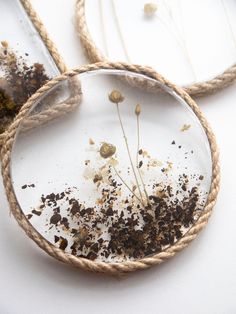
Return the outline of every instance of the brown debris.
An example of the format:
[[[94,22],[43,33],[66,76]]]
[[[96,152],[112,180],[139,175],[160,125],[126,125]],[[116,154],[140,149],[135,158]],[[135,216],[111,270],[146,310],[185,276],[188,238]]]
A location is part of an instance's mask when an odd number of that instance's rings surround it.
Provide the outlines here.
[[[14,118],[19,111],[21,107],[28,99],[32,95],[43,85],[49,80],[48,76],[45,72],[44,66],[39,63],[35,63],[32,65],[28,65],[27,61],[21,56],[18,56],[8,45],[7,41],[2,41],[0,48],[0,71],[4,74],[0,79],[0,133],[3,133],[7,127]]]

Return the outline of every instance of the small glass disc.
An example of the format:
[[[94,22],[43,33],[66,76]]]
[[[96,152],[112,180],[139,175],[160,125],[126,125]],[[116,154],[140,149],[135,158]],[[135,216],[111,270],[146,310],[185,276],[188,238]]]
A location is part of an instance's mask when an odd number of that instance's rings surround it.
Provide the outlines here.
[[[12,153],[11,169],[14,191],[20,207],[32,225],[45,239],[66,252],[92,260],[115,262],[139,259],[160,252],[180,239],[193,225],[204,210],[211,184],[212,168],[211,154],[207,137],[197,117],[184,101],[170,89],[143,75],[119,70],[97,70],[84,73],[61,82],[52,88],[33,105],[28,116],[21,123],[15,141]],[[156,93],[140,88],[125,81],[128,74],[130,83],[134,79],[158,85],[162,92]],[[81,84],[82,96],[75,91],[79,80]]]

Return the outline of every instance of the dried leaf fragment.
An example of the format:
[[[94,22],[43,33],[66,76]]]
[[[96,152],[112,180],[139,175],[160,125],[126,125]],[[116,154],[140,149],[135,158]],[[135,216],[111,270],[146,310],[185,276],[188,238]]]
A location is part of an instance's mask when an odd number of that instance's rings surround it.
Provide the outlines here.
[[[180,131],[183,132],[189,130],[191,126],[190,124],[185,124],[181,127]]]

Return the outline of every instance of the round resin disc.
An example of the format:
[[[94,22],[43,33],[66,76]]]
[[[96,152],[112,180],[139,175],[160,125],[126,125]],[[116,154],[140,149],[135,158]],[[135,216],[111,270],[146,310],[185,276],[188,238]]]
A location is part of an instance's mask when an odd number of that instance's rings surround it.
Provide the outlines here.
[[[45,239],[66,252],[92,260],[111,262],[120,262],[130,260],[137,260],[161,251],[177,242],[192,227],[204,210],[210,188],[212,175],[212,163],[209,143],[201,123],[185,101],[169,88],[146,76],[122,70],[104,70],[100,69],[83,73],[60,82],[34,103],[28,115],[21,123],[13,146],[11,168],[14,191],[20,207],[32,225]],[[159,92],[139,87],[131,82],[139,80],[145,86],[156,86]]]

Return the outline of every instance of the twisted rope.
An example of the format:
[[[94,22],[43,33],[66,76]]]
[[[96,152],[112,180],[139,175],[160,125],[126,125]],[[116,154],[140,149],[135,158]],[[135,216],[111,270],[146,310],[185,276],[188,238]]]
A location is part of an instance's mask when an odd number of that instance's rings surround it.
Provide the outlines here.
[[[220,176],[219,159],[217,146],[215,138],[210,126],[197,105],[184,90],[171,83],[160,75],[150,68],[137,65],[122,63],[118,63],[100,62],[102,63],[92,64],[71,70],[50,81],[36,92],[27,102],[22,108],[20,112],[5,134],[3,141],[3,146],[1,151],[2,171],[3,179],[7,197],[11,208],[11,211],[18,223],[26,233],[37,245],[51,256],[63,262],[85,270],[113,274],[117,275],[147,268],[154,265],[159,264],[172,257],[186,247],[197,235],[207,223],[213,209],[217,196],[219,190]],[[205,208],[198,220],[180,240],[173,245],[165,249],[161,252],[145,258],[135,261],[129,261],[117,263],[109,263],[89,260],[81,257],[77,257],[61,250],[50,243],[33,227],[25,216],[17,202],[13,188],[10,167],[12,149],[17,130],[27,117],[30,109],[37,100],[46,92],[63,80],[73,77],[78,74],[99,69],[109,69],[124,70],[144,75],[159,82],[172,90],[183,99],[195,113],[204,129],[210,145],[212,161],[212,178],[210,190]]]
[[[63,59],[59,53],[56,46],[52,40],[50,38],[47,31],[40,18],[34,9],[30,1],[28,0],[20,0],[20,1],[24,8],[31,21],[38,32],[40,36],[47,48],[55,62],[61,73],[65,72],[67,69],[67,67]]]
[[[85,0],[76,0],[76,10],[75,14],[76,22],[76,26],[77,32],[85,52],[88,58],[92,62],[97,62],[108,61],[107,59],[101,52],[97,47],[89,31],[85,15]],[[236,63],[222,73],[214,78],[204,82],[194,83],[194,84],[183,87],[186,92],[190,95],[195,97],[202,96],[213,93],[222,89],[228,86],[233,83],[236,79]]]

